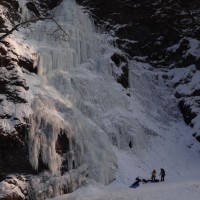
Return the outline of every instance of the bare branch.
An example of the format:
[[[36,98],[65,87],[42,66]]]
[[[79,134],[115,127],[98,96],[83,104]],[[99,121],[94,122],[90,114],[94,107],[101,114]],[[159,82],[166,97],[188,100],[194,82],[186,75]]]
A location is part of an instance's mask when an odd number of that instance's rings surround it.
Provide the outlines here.
[[[58,24],[58,22],[52,17],[51,19],[58,27],[63,33],[64,35],[68,37],[68,39],[70,39],[70,35],[62,28],[60,24]]]
[[[0,36],[0,42],[15,31],[16,30],[21,27],[26,26],[28,27],[31,23],[34,23],[40,20],[52,20],[52,22],[56,24],[57,28],[52,34],[47,34],[52,36],[56,39],[57,38],[59,38],[66,41],[70,39],[70,36],[62,27],[53,17],[54,17],[54,14],[52,12],[51,14],[46,10],[48,9],[41,10],[43,11],[39,13],[39,16],[36,16],[33,11],[31,19],[24,21],[17,23],[19,24],[13,25],[13,27],[9,30],[7,30],[1,33]],[[15,12],[15,14],[17,14],[16,11],[11,9],[12,12]],[[32,2],[34,4],[33,0],[30,0],[30,2]]]
[[[6,33],[1,36],[0,37],[0,41],[1,41],[9,35],[11,34],[20,27],[21,27],[25,25],[29,25],[31,23],[35,23],[36,21],[48,19],[52,19],[52,17],[39,17],[37,18],[33,17],[35,18],[25,21],[21,22],[15,25],[14,25],[12,29],[6,32]]]

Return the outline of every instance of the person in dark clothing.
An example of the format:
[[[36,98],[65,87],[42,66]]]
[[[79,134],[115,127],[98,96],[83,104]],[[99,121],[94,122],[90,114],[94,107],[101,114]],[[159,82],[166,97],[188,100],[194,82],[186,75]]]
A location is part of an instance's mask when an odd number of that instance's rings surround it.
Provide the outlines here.
[[[139,186],[139,182],[141,182],[141,178],[140,180],[138,176],[135,180],[137,180],[129,187],[132,188],[137,188]]]
[[[152,182],[155,182],[156,174],[156,170],[154,169],[151,174],[151,178]]]
[[[161,182],[163,182],[165,177],[165,171],[162,167],[160,170],[161,170],[160,173],[161,178]]]
[[[148,183],[149,181],[150,180],[142,179],[142,183]]]

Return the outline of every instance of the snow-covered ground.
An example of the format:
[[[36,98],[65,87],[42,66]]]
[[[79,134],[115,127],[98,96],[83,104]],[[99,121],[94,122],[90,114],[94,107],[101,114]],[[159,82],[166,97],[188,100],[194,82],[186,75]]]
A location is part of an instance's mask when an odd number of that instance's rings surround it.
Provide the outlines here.
[[[138,156],[129,151],[120,151],[114,148],[117,156],[118,168],[115,181],[109,185],[105,186],[102,185],[93,181],[89,181],[88,185],[80,188],[76,191],[70,194],[68,194],[58,197],[52,199],[55,200],[199,200],[200,196],[200,157],[199,146],[195,140],[191,139],[190,133],[191,129],[181,122],[172,123],[170,126],[164,127],[160,127],[160,132],[162,136],[157,138],[151,142],[151,148],[146,151],[143,155]],[[135,189],[128,187],[134,182],[136,177],[138,176],[142,179],[150,179],[150,174],[153,169],[156,169],[157,173],[157,177],[160,181],[160,177],[159,175],[161,166],[166,170],[165,182],[151,183],[152,182],[144,183],[140,183],[139,187]]]
[[[120,150],[114,147],[117,158],[118,167],[115,181],[109,185],[105,186],[102,185],[93,181],[89,181],[88,185],[79,189],[73,193],[64,195],[53,199],[54,200],[190,200],[199,200],[200,196],[200,156],[199,145],[194,138],[191,137],[192,129],[186,125],[180,117],[177,120],[165,123],[164,121],[155,123],[148,121],[149,125],[153,127],[159,134],[150,141],[145,149],[141,149],[135,153],[130,150]],[[152,169],[156,169],[157,173],[157,178],[159,179],[160,168],[164,168],[166,171],[165,181],[157,183],[140,183],[139,187],[135,189],[128,187],[134,182],[136,177],[138,176],[145,179],[150,179]],[[175,103],[171,97],[170,98],[167,93],[166,96],[162,96],[167,99],[170,106]],[[141,111],[137,110],[137,115],[141,116]],[[145,122],[146,123],[144,118],[139,118]]]
[[[199,178],[191,177],[182,177],[171,180],[167,179],[166,182],[158,183],[153,183],[141,184],[138,188],[134,189],[128,187],[123,185],[112,185],[107,187],[99,186],[92,186],[81,188],[75,192],[71,194],[65,195],[61,197],[54,198],[54,200],[190,200],[199,200],[200,194],[200,183]]]

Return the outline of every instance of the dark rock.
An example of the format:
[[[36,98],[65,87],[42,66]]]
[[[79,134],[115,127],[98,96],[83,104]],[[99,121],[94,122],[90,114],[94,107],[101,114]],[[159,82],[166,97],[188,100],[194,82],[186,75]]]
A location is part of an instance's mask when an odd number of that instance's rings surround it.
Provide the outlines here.
[[[15,9],[17,11],[19,7],[19,4],[17,0],[8,0],[10,1],[5,0],[1,0],[1,5],[2,5],[10,9]]]
[[[196,61],[196,66],[197,70],[200,70],[200,58],[197,58]]]
[[[0,30],[6,27],[5,26],[5,24],[4,26],[5,21],[0,15]]]
[[[176,98],[178,99],[186,95],[181,94],[178,92],[176,92],[175,95]]]
[[[181,62],[178,62],[180,63],[176,66],[179,67],[185,67],[189,66],[193,64],[196,64],[196,57],[194,55],[188,54],[184,59],[183,57]]]
[[[11,45],[6,41],[1,41],[1,43],[5,45],[7,47],[11,47]]]
[[[0,137],[0,171],[4,172],[5,174],[14,173],[33,173],[33,171],[29,163],[28,154],[28,149],[26,145],[25,146],[25,141],[21,140],[23,134],[21,132],[21,135],[16,133],[17,134],[11,135],[3,135],[1,132]]]
[[[183,116],[185,123],[191,126],[193,126],[192,122],[191,124],[192,119],[193,119],[198,115],[194,112],[192,112],[192,110],[189,104],[188,106],[187,103],[183,100],[182,99],[179,103],[179,108]]]
[[[12,192],[14,193],[5,195],[3,199],[0,200],[25,200],[23,198],[16,193]]]
[[[17,91],[8,91],[6,95],[7,100],[10,101],[14,102],[15,103],[27,103],[27,100],[24,99],[20,97],[17,93]]]
[[[4,94],[7,93],[6,85],[7,85],[9,81],[5,79],[0,79],[0,94]]]
[[[197,89],[194,91],[193,92],[191,95],[192,96],[200,96],[200,89]]]
[[[137,0],[131,1],[118,1],[112,0],[108,1],[100,0],[91,1],[87,0],[75,0],[80,4],[85,6],[90,9],[90,13],[96,22],[96,24],[104,27],[106,31],[114,31],[114,35],[118,37],[117,43],[120,49],[121,49],[127,53],[132,57],[139,56],[147,56],[150,63],[156,67],[163,66],[167,66],[173,63],[177,63],[177,58],[180,63],[180,67],[182,67],[193,62],[190,56],[182,62],[184,51],[184,40],[185,36],[191,37],[195,36],[194,32],[199,29],[196,20],[191,18],[190,11],[199,9],[199,0],[193,0],[192,2],[182,3],[175,1],[144,0],[138,1]],[[171,46],[178,43],[183,39],[181,46],[176,52],[172,52],[168,55],[166,55],[166,49]],[[118,30],[112,27],[118,23]],[[195,12],[197,16],[192,16],[198,18],[199,13]],[[109,21],[109,25],[105,23]],[[126,38],[126,42],[122,40]],[[137,42],[135,44],[131,41]],[[120,27],[121,23],[123,26]]]
[[[7,114],[1,114],[0,117],[2,119],[8,119],[12,117],[11,115]]]
[[[6,49],[4,47],[0,46],[0,54],[1,56],[5,56],[7,53]],[[1,22],[0,21],[0,23],[1,23]]]
[[[6,135],[7,134],[0,133],[0,172],[2,172],[5,174],[11,174],[15,173],[20,174],[37,174],[45,170],[46,168],[48,171],[48,167],[42,161],[41,157],[40,156],[38,162],[39,164],[38,169],[39,170],[35,171],[30,164],[29,160],[29,156],[28,150],[29,152],[28,145],[28,132],[29,126],[26,124],[22,124],[18,123],[15,127],[16,133],[14,133]]]
[[[19,80],[13,81],[11,85],[17,86],[21,86],[22,87],[26,90],[27,90],[30,88],[26,85],[25,80],[21,79],[23,80]]]
[[[166,80],[167,79],[169,78],[168,75],[164,74],[163,76],[162,74],[162,78]]]
[[[191,135],[194,137],[196,137],[197,134],[195,133]]]
[[[16,0],[11,0],[9,1],[5,0],[1,0],[0,4],[6,7],[7,9],[8,7],[8,11],[4,13],[8,18],[11,22],[12,24],[15,21],[19,21],[21,18],[20,14],[18,12],[19,6],[19,2]]]
[[[128,88],[129,86],[129,70],[128,65],[124,65],[123,67],[122,65],[122,71],[123,73],[117,78],[117,82],[121,84],[124,88]]]
[[[11,63],[11,59],[10,58],[6,56],[1,56],[0,54],[0,67],[6,67],[10,65]]]
[[[117,77],[117,82],[121,84],[124,88],[128,88],[129,86],[129,81],[128,72],[129,74],[128,64],[126,58],[122,55],[116,53],[111,56],[112,61],[116,64],[116,66],[121,68],[122,69],[122,73],[121,75]]]
[[[174,51],[168,51],[164,52],[166,53],[165,59],[168,63],[173,64],[174,64],[178,67],[185,67],[189,66],[187,64],[187,60],[184,58],[183,60],[183,54],[184,56],[186,52],[189,48],[189,41],[187,39],[183,39],[180,43],[178,48]]]
[[[22,67],[30,72],[37,73],[37,67],[34,67],[33,62],[32,60],[29,60],[23,57],[19,57],[18,60],[18,64],[21,68]]]
[[[44,9],[50,9],[51,10],[57,6],[63,1],[61,0],[42,0],[44,1],[39,1],[40,7],[42,7]]]
[[[38,17],[40,16],[40,14],[37,8],[33,2],[27,2],[26,5],[27,8],[31,11]]]
[[[153,1],[146,0],[136,1],[138,0],[130,1],[122,1],[109,0],[111,1],[99,0],[92,1],[86,0],[75,0],[80,4],[85,6],[90,9],[90,13],[94,19],[97,26],[103,26],[107,32],[111,31],[118,39],[116,40],[117,46],[127,54],[130,58],[145,57],[145,61],[149,63],[156,68],[165,66],[166,67],[178,64],[178,67],[185,67],[191,64],[195,64],[195,58],[190,55],[186,56],[183,60],[183,56],[189,47],[189,41],[184,38],[184,30],[189,28],[182,22],[183,18],[191,24],[189,34],[193,35],[193,22],[191,22],[191,17],[187,15],[182,16],[179,14],[183,11],[188,14],[188,8],[195,9],[193,3],[198,1],[188,2],[186,10],[186,3],[180,4],[175,1],[171,2],[167,1],[151,0]],[[128,77],[128,71],[129,65],[123,67],[123,75],[116,80],[126,88],[128,87],[128,80],[124,80]],[[167,52],[167,48],[171,46],[180,43],[180,47],[175,51]],[[112,59],[118,67],[120,63],[120,58],[113,54]],[[116,24],[118,28],[113,28]]]
[[[121,55],[116,53],[112,55],[111,58],[115,64],[119,67],[121,63],[126,62],[127,62],[123,55]]]
[[[200,135],[196,137],[197,141],[200,142]]]
[[[139,54],[141,55],[142,54],[141,51],[142,51],[139,43],[137,42],[135,42],[131,43],[126,40],[122,39],[117,39],[116,42],[117,46],[121,49],[123,49],[123,50],[130,58]]]
[[[6,179],[6,175],[0,171],[0,182]]]

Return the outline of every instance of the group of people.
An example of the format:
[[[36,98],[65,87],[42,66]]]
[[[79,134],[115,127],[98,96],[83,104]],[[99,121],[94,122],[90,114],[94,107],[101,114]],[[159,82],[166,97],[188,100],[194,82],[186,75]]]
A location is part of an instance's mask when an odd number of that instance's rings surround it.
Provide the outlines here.
[[[140,180],[139,176],[135,179],[136,181],[129,187],[132,188],[136,188],[141,184],[139,184],[140,182],[144,183],[153,182],[159,182],[158,178],[157,180],[156,177],[156,170],[154,169],[151,174],[151,180],[141,179]],[[161,178],[161,180],[159,181],[163,182],[165,178],[165,171],[162,167],[160,170],[160,174],[159,174]]]
[[[159,181],[163,182],[165,178],[165,171],[162,167],[160,170],[160,174],[159,174],[161,178],[161,180]],[[156,182],[156,170],[154,169],[151,174],[151,180],[152,182]]]

